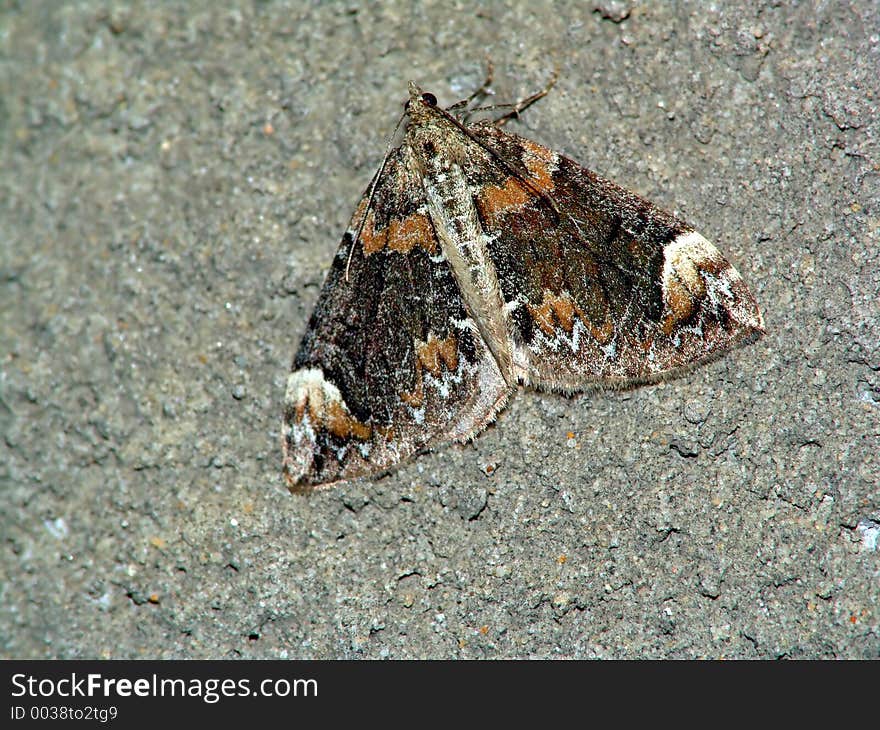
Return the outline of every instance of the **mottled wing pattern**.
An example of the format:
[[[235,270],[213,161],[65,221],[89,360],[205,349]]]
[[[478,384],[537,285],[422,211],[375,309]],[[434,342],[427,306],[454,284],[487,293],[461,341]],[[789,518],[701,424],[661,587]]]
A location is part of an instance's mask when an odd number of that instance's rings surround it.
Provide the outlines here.
[[[596,382],[619,383],[653,380],[667,372],[706,360],[763,330],[762,319],[754,299],[738,273],[711,244],[685,224],[646,201],[541,145],[505,132],[488,122],[469,127],[472,139],[492,151],[495,182],[487,184],[486,164],[468,171],[482,223],[488,234],[490,255],[511,314],[516,357],[522,380],[536,386],[572,392]]]
[[[333,482],[377,473],[439,439],[464,439],[485,426],[503,405],[510,390],[465,311],[455,279],[442,253],[426,209],[421,183],[406,147],[393,151],[377,181],[371,203],[366,195],[356,212],[334,260],[294,362],[286,390],[282,431],[285,476],[292,491],[305,491],[316,485],[330,486]]]

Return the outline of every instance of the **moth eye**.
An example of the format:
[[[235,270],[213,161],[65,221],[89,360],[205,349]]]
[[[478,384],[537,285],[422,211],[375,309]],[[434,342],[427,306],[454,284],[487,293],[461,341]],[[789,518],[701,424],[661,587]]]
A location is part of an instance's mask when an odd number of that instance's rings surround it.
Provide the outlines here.
[[[432,140],[427,140],[422,145],[423,149],[427,154],[432,155],[436,153],[436,147]]]
[[[431,107],[435,107],[437,104],[437,100],[436,96],[429,92],[427,92],[422,94],[421,99],[425,104]]]

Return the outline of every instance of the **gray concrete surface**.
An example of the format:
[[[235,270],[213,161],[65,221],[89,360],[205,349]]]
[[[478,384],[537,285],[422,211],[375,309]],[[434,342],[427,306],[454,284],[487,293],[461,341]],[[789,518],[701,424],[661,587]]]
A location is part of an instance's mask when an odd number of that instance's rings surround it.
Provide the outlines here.
[[[214,3],[46,3],[3,3],[0,12],[0,595],[0,655],[7,657],[499,658],[504,657],[879,657],[880,581],[880,148],[878,144],[880,25],[876,3],[486,3],[479,12],[466,3],[242,3],[236,11]],[[574,398],[521,391],[498,423],[469,446],[439,448],[384,478],[300,499],[288,495],[280,479],[279,410],[289,363],[345,224],[377,167],[412,78],[449,104],[479,84],[487,53],[495,63],[497,100],[515,100],[541,87],[558,64],[560,83],[511,129],[555,148],[690,219],[736,263],[766,311],[765,339],[668,384]]]

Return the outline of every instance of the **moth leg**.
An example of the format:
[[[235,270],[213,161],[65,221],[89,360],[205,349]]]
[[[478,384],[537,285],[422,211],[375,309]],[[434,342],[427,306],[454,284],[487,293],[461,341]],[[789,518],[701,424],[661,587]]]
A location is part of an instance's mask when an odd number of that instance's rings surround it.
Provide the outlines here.
[[[537,101],[546,96],[555,85],[558,79],[559,73],[559,69],[557,65],[549,81],[543,89],[532,95],[516,103],[510,111],[492,122],[494,125],[500,127],[512,119],[517,119],[522,112]]]
[[[494,65],[491,59],[487,58],[487,69],[485,78],[479,87],[466,98],[456,102],[445,110],[449,112],[455,112],[466,108],[477,98],[491,94],[490,87],[494,77]]]

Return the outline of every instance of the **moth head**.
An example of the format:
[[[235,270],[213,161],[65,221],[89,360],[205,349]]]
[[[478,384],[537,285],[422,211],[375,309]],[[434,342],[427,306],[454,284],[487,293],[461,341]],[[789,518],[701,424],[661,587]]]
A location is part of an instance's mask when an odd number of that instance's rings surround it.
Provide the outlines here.
[[[406,113],[412,113],[425,108],[436,108],[438,103],[436,96],[430,92],[425,92],[413,82],[409,82],[409,98],[405,105],[405,109]]]

